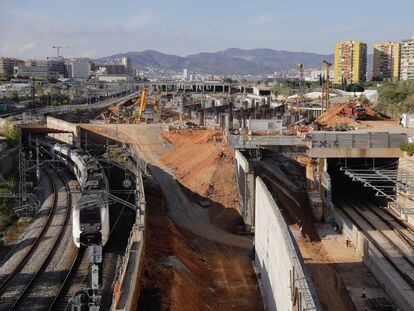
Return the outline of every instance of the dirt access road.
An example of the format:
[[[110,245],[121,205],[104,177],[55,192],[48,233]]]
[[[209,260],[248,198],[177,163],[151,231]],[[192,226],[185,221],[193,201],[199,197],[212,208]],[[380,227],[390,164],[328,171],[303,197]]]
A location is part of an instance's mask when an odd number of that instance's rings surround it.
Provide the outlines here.
[[[133,145],[147,163],[152,176],[156,179],[163,193],[167,203],[168,216],[183,235],[188,247],[194,250],[207,261],[210,269],[205,275],[198,275],[198,279],[191,281],[202,284],[208,284],[211,293],[202,293],[203,298],[197,307],[191,304],[171,299],[168,309],[197,310],[215,309],[228,310],[263,310],[260,294],[250,261],[250,256],[252,249],[252,239],[233,234],[220,229],[211,222],[208,213],[195,202],[191,201],[184,193],[172,170],[160,161],[160,155],[172,149],[162,138],[162,128],[157,124],[144,124],[142,125],[81,125],[86,129]],[[170,292],[187,290],[182,282],[172,282]],[[179,258],[180,254],[172,254]],[[192,266],[186,265],[190,270]]]

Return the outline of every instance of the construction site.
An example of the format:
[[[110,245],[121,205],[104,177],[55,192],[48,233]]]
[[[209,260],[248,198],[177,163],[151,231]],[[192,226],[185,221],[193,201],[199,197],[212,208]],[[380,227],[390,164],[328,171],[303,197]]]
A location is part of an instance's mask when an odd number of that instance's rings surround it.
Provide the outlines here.
[[[5,233],[6,244],[1,250],[0,289],[1,309],[9,310],[24,306],[41,293],[38,282],[42,278],[57,279],[51,297],[42,299],[42,309],[88,308],[92,310],[381,310],[414,310],[414,241],[413,194],[414,160],[399,149],[411,134],[398,123],[376,112],[359,98],[350,98],[332,89],[328,82],[322,89],[321,96],[310,100],[300,88],[296,97],[279,100],[268,87],[201,83],[149,82],[139,84],[139,91],[86,109],[60,107],[54,111],[38,111],[13,117],[12,124],[21,130],[23,145],[3,161],[10,161],[18,155],[28,163],[17,165],[21,175],[35,185],[33,193],[25,186],[17,197],[26,205],[32,205],[29,224],[16,233],[16,227]],[[70,217],[71,202],[80,202],[79,197],[98,194],[96,190],[82,188],[82,167],[71,157],[78,154],[85,161],[97,161],[84,167],[95,176],[107,176],[107,190],[99,193],[110,212],[108,242],[104,241],[103,222],[87,236],[89,256],[79,259],[75,247],[67,265],[50,257],[41,264],[34,263],[30,256],[51,233],[37,233],[33,221],[41,227],[55,221],[39,218],[59,193],[65,197],[65,214]],[[30,167],[60,179],[53,188],[55,193],[45,193],[34,173],[27,176]],[[34,284],[22,289],[11,286],[24,279]],[[64,173],[47,166],[57,160]],[[61,253],[58,240],[50,249],[52,253]],[[64,229],[76,218],[59,221]],[[80,242],[86,228],[80,223]],[[24,249],[24,245],[37,245],[33,251]],[[104,172],[96,175],[96,166]],[[330,64],[326,61],[328,80]],[[62,229],[62,236],[71,235]]]

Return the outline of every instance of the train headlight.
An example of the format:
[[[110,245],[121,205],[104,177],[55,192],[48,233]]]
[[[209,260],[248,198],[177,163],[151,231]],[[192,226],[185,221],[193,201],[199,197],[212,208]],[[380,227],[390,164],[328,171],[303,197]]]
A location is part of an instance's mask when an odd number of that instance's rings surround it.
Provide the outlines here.
[[[84,231],[86,229],[83,227],[81,227],[81,231]]]
[[[97,227],[96,225],[96,229],[99,230],[101,229],[101,226],[98,225]]]

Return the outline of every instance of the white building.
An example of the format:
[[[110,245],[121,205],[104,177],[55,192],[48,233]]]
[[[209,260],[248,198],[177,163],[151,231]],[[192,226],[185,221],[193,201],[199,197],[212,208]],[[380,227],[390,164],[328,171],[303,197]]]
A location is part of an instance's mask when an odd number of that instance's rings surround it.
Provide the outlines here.
[[[110,83],[123,82],[132,82],[133,80],[134,79],[130,76],[123,74],[125,75],[118,75],[114,74],[108,75],[103,74],[101,75],[97,75],[97,77],[96,77],[99,82],[106,82]]]
[[[188,69],[183,69],[183,80],[187,80],[185,81],[189,80],[190,77]]]
[[[133,76],[133,72],[134,74],[132,67],[131,59],[126,57],[123,57],[121,61],[121,62],[125,67],[125,73],[126,75]]]
[[[401,79],[404,80],[414,79],[414,37],[410,38],[412,39],[403,40],[401,46]]]
[[[74,79],[88,79],[90,75],[90,65],[88,61],[82,60],[78,60],[74,59],[70,61],[68,68],[68,77]]]

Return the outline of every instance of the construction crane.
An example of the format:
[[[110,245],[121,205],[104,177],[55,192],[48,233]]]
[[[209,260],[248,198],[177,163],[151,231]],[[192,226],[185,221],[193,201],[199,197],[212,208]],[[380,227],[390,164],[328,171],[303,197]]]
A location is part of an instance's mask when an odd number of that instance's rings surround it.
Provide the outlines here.
[[[57,46],[52,46],[53,49],[56,49],[57,57],[58,58],[60,57],[60,53],[61,49],[65,48],[69,48],[67,47],[61,46],[55,45]]]
[[[304,71],[303,64],[298,64],[299,74],[299,78],[298,76],[300,92],[301,97],[303,97],[305,92],[305,86]]]
[[[329,62],[325,60],[322,62],[325,64],[326,74],[325,90],[326,94],[325,101],[325,111],[327,111],[330,107],[330,73],[332,64]],[[322,111],[324,107],[322,105]]]

